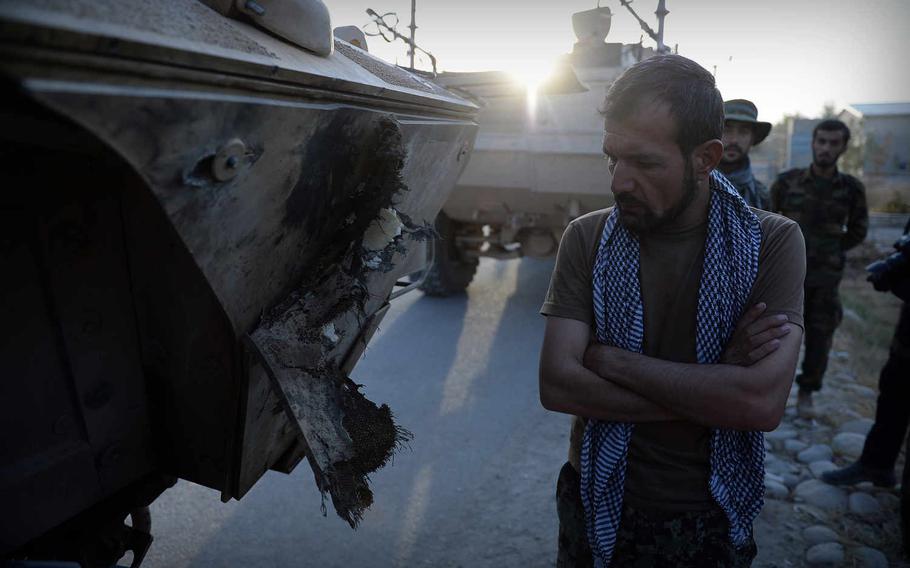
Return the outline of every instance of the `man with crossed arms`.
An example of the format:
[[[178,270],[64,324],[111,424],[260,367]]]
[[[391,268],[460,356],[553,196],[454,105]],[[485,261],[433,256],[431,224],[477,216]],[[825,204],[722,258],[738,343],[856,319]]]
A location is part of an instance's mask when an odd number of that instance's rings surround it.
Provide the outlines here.
[[[544,408],[576,416],[571,438],[569,461],[561,471],[556,494],[560,525],[558,566],[749,566],[756,552],[751,526],[763,503],[764,450],[761,432],[778,426],[792,383],[801,340],[805,248],[798,226],[784,217],[749,207],[728,181],[714,171],[723,153],[724,102],[709,72],[677,54],[650,57],[627,70],[610,88],[604,104],[605,130],[603,149],[609,161],[616,206],[575,219],[564,233],[542,313],[548,317],[540,361],[540,396]]]

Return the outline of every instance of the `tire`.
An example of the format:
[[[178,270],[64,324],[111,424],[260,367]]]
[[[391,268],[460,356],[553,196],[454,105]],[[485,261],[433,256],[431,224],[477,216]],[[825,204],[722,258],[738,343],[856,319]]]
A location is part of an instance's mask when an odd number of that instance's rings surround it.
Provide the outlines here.
[[[447,217],[444,213],[440,213],[436,220],[436,230],[440,234],[435,244],[435,255],[433,265],[429,267],[426,277],[419,288],[428,296],[445,297],[464,292],[474,277],[478,263],[478,259],[466,259],[457,247],[455,238],[459,227],[458,223]]]

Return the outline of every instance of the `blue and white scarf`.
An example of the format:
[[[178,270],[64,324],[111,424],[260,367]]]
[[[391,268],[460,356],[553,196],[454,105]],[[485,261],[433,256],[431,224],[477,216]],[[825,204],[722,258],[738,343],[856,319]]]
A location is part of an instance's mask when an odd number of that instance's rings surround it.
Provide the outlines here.
[[[761,235],[759,220],[729,181],[716,171],[710,177],[711,194],[703,269],[698,296],[696,331],[696,356],[699,364],[712,364],[718,361],[748,300],[757,274]],[[593,298],[597,340],[601,343],[641,353],[644,334],[643,308],[639,277],[640,248],[638,239],[619,222],[620,212],[615,208],[605,223],[593,272]],[[622,506],[628,449],[633,429],[633,424],[589,420],[584,433],[581,454],[581,491],[589,540],[597,566],[608,566],[616,542]],[[729,536],[735,547],[742,547],[750,543],[753,521],[763,506],[764,446],[761,432],[713,429],[711,439],[709,492],[729,519]]]

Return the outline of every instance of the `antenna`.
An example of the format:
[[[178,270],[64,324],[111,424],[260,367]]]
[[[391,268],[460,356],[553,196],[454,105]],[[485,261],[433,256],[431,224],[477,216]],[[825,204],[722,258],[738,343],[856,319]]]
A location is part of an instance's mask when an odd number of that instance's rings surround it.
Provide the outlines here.
[[[666,0],[658,0],[658,6],[655,12],[658,19],[658,32],[654,31],[647,22],[643,20],[631,6],[633,0],[619,0],[620,4],[628,10],[638,22],[643,30],[651,39],[657,43],[657,49],[658,53],[667,53],[671,50],[664,44],[663,35],[664,37],[664,21],[666,16],[669,12],[666,8]]]
[[[665,17],[669,12],[666,8],[666,0],[659,0],[657,10],[654,12],[658,19],[657,46],[658,53],[663,53],[670,50],[664,45],[664,25]]]
[[[380,15],[371,8],[367,8],[366,12],[372,19],[372,23],[376,25],[377,31],[373,32],[364,31],[365,35],[374,37],[379,36],[390,43],[397,39],[401,40],[409,47],[410,64],[409,69],[415,71],[415,52],[418,50],[425,54],[430,60],[433,70],[434,76],[437,72],[437,61],[435,56],[429,52],[417,46],[414,39],[416,34],[417,27],[415,23],[416,0],[412,0],[411,5],[411,22],[408,27],[410,30],[410,37],[406,37],[396,30],[399,20],[396,12],[387,12]],[[394,18],[394,22],[390,20]]]
[[[410,57],[410,67],[413,71],[415,63],[414,61],[415,57],[415,39],[417,26],[415,22],[416,6],[416,0],[411,0],[411,19],[409,28],[410,30],[410,45],[411,47],[409,51]]]

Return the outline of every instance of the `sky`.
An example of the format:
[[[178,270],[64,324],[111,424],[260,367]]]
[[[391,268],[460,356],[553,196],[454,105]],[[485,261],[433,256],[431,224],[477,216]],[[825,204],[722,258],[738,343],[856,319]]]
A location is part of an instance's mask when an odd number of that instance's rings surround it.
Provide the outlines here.
[[[910,101],[910,50],[906,39],[910,36],[910,0],[666,0],[669,13],[665,22],[665,43],[714,72],[724,99],[748,98],[758,105],[759,119],[777,123],[786,113],[817,117],[827,102],[839,109],[853,103]],[[417,0],[417,44],[436,56],[440,71],[503,70],[526,76],[538,76],[546,72],[560,55],[571,51],[575,39],[571,25],[571,13],[596,7],[595,0]],[[368,7],[379,13],[398,12],[400,33],[409,34],[410,0],[327,0],[334,26],[355,25],[366,31],[375,30],[365,12]],[[644,32],[618,0],[600,0],[614,12],[608,42],[638,43]],[[409,63],[404,42],[387,43],[379,36],[368,39],[370,52],[388,61],[405,65]],[[656,0],[636,0],[631,6],[656,30]],[[417,61],[417,68],[429,68],[429,61]],[[645,35],[645,46],[655,45]]]

